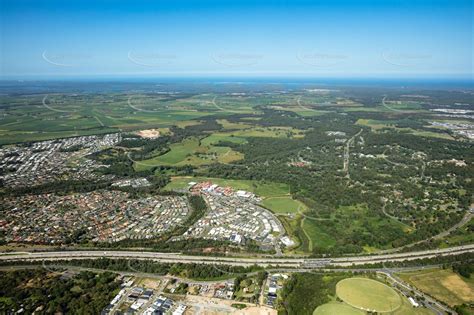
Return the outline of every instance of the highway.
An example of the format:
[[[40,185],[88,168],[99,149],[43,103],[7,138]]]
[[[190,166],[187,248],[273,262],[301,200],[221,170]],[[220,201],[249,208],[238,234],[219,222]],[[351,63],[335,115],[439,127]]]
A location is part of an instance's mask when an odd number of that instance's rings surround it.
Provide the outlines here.
[[[51,261],[60,260],[83,259],[116,258],[127,259],[150,260],[166,263],[174,263],[178,262],[183,263],[218,264],[224,265],[245,266],[257,265],[263,267],[276,266],[290,268],[299,268],[316,269],[327,266],[342,267],[356,265],[404,261],[453,255],[464,253],[470,253],[474,252],[474,244],[460,246],[443,249],[428,250],[404,253],[396,253],[372,255],[329,258],[286,258],[264,257],[254,258],[186,255],[178,253],[169,253],[134,251],[95,251],[91,250],[77,251],[57,251],[35,252],[10,252],[0,254],[0,262],[37,261]]]

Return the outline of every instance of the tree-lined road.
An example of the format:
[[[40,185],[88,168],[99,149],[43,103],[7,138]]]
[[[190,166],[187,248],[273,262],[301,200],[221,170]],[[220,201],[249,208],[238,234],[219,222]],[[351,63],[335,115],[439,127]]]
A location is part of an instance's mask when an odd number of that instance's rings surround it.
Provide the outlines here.
[[[356,137],[360,135],[362,133],[363,129],[359,129],[361,130],[347,141],[344,147],[343,160],[344,158],[343,165],[343,171],[346,172],[346,177],[350,178],[349,167],[350,151],[350,147],[353,143]]]

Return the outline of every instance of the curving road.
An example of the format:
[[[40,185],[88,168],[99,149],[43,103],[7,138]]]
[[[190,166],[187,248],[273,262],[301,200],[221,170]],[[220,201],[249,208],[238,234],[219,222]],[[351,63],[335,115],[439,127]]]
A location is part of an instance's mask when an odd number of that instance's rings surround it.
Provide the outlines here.
[[[395,248],[391,249],[383,250],[379,252],[381,254],[392,253],[400,251],[407,248],[413,247],[413,246],[421,244],[430,240],[436,240],[441,239],[450,235],[450,233],[462,227],[471,221],[474,217],[474,213],[471,212],[467,212],[459,222],[452,226],[448,229],[442,232],[427,239],[420,240],[413,243],[407,244],[400,247]]]

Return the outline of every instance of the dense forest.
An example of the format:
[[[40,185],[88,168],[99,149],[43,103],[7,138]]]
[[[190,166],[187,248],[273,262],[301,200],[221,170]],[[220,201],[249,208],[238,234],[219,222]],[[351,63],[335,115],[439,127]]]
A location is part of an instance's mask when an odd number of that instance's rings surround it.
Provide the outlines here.
[[[82,272],[71,277],[55,273],[41,269],[34,269],[32,270],[22,270],[3,272],[0,273],[0,313],[5,314],[11,314],[21,310],[27,314],[35,313],[42,314],[99,314],[101,311],[117,293],[119,288],[119,282],[115,281],[116,275],[108,272],[96,274],[91,272]]]
[[[148,260],[136,260],[118,259],[100,258],[102,259],[58,260],[48,266],[48,269],[62,269],[61,266],[73,266],[98,269],[103,270],[119,271],[138,272],[151,273],[159,275],[169,275],[186,278],[200,280],[223,278],[229,278],[245,274],[262,270],[262,268],[255,265],[250,267],[222,265],[216,266],[208,264],[201,264],[195,263],[191,264],[175,263],[161,263]],[[10,265],[37,265],[37,262],[15,262]]]

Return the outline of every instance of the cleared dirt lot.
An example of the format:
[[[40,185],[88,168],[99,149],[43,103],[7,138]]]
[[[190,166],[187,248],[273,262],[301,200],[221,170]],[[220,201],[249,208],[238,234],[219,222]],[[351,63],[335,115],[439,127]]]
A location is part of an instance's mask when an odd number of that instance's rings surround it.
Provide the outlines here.
[[[138,135],[143,138],[147,138],[151,139],[158,138],[160,135],[160,131],[156,129],[149,129],[145,130],[141,130],[137,132],[137,136]]]

